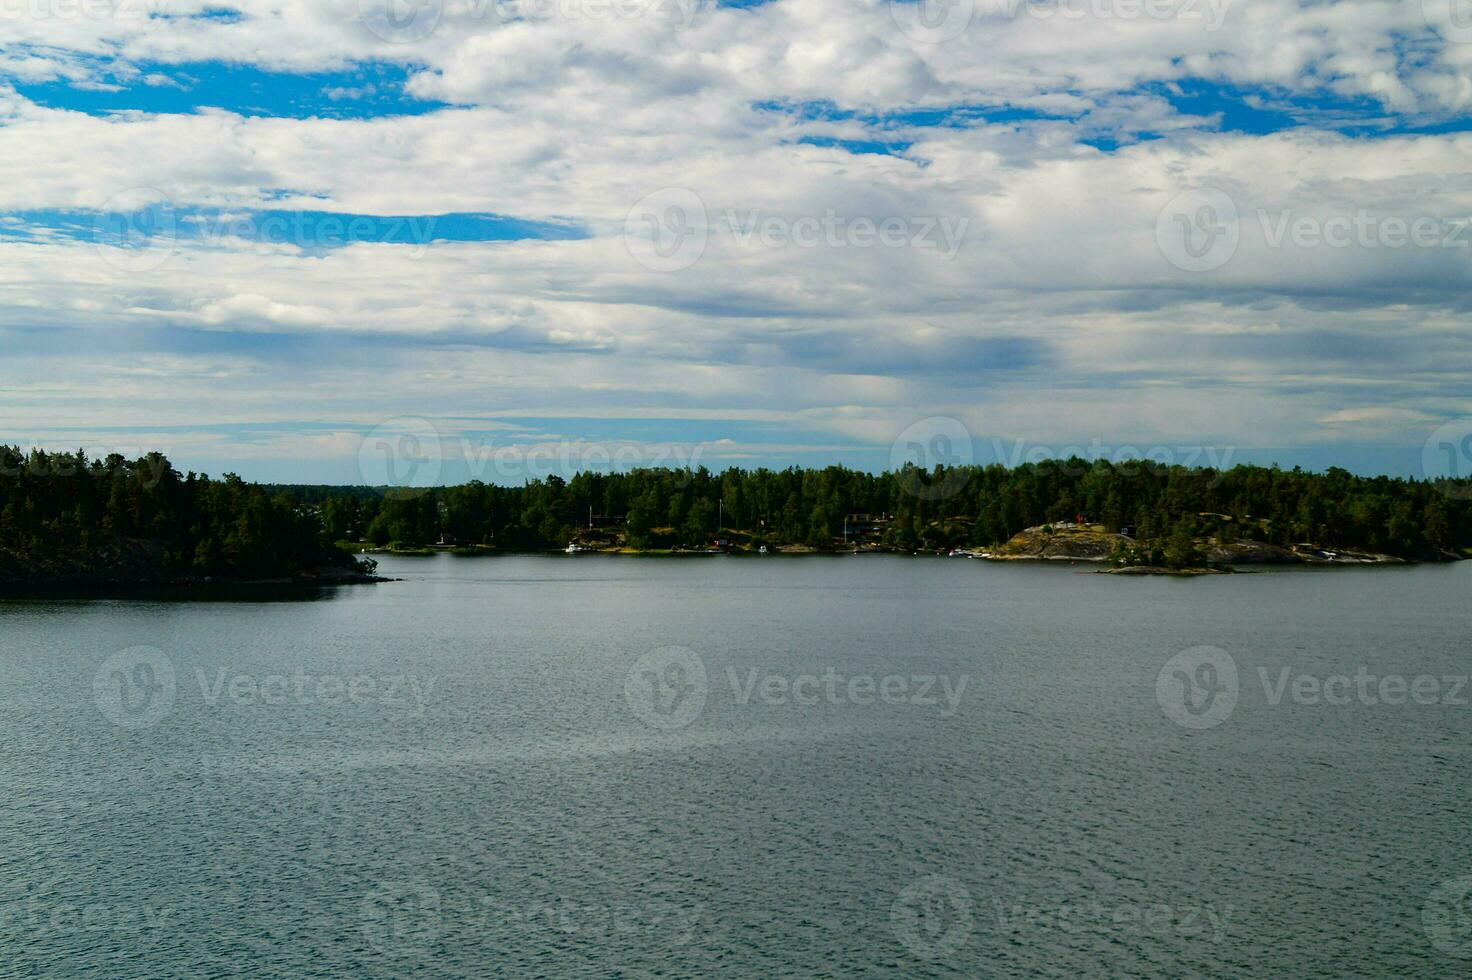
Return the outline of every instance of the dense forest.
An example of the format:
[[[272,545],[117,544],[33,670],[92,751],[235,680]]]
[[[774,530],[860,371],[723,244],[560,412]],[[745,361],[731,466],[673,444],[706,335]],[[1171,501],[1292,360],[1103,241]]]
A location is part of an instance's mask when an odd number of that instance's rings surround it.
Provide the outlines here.
[[[515,550],[549,549],[586,535],[618,535],[630,548],[700,547],[723,535],[741,534],[749,542],[835,548],[858,534],[873,534],[883,546],[909,552],[998,544],[1029,527],[1083,517],[1112,531],[1127,530],[1146,544],[1210,532],[1228,538],[1238,534],[1282,546],[1302,541],[1413,558],[1462,553],[1472,542],[1472,484],[1357,477],[1337,467],[1323,474],[1250,466],[1221,471],[1139,463],[1118,464],[1073,459],[1034,464],[870,473],[834,467],[818,470],[638,470],[625,473],[580,473],[568,481],[554,475],[516,488],[479,483],[429,490],[371,490],[367,488],[281,488],[319,511],[327,538],[409,546],[438,543]]]
[[[0,447],[0,582],[35,577],[157,580],[269,578],[332,570],[349,576],[366,572],[341,547],[443,545],[513,551],[561,548],[574,539],[641,549],[708,547],[716,539],[829,550],[857,542],[906,552],[995,545],[1032,526],[1083,519],[1165,550],[1195,535],[1364,549],[1410,559],[1472,554],[1472,484],[1357,477],[1337,468],[1321,473],[1243,466],[1228,471],[1073,460],[1021,465],[869,473],[834,467],[818,470],[645,470],[553,476],[513,488],[480,483],[420,490],[355,487],[270,487],[176,471],[164,457],[88,459],[82,452],[53,454]]]
[[[204,579],[270,579],[315,573],[349,578],[370,571],[324,538],[319,513],[289,494],[271,494],[232,475],[218,481],[194,474],[181,475],[159,453],[128,461],[118,454],[94,460],[81,453],[24,453],[17,448],[0,446],[0,582],[24,582],[145,584]]]

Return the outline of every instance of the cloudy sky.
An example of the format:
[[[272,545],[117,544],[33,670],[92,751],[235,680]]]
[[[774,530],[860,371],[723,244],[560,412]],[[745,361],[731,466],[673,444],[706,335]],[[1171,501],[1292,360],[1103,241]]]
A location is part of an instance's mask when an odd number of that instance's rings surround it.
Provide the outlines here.
[[[923,453],[990,462],[1078,448],[1108,457],[1162,451],[1179,462],[1254,461],[1418,475],[1472,462],[1472,336],[1467,327],[1472,236],[1472,5],[1462,0],[770,0],[0,0],[0,352],[0,441],[127,451],[161,447],[182,467],[270,480],[383,481],[377,458],[417,446],[428,463],[412,479],[498,479],[571,467],[694,462],[713,467],[841,462],[873,469]]]

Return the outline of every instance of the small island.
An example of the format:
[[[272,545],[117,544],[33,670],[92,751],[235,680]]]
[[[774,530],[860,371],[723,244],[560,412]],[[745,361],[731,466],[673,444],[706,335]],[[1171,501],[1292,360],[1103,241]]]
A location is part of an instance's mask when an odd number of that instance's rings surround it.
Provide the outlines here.
[[[1129,576],[1173,575],[1186,577],[1228,573],[1247,565],[1311,565],[1320,566],[1391,565],[1459,560],[1463,555],[1434,548],[1423,549],[1412,556],[1398,556],[1356,548],[1300,542],[1285,546],[1267,540],[1277,535],[1267,520],[1250,518],[1240,519],[1221,513],[1201,513],[1179,521],[1168,536],[1141,539],[1137,529],[1128,526],[1112,533],[1104,525],[1081,522],[1057,522],[1026,529],[996,549],[982,552],[977,556],[1002,562],[1022,560],[1088,562],[1108,565],[1101,573]]]

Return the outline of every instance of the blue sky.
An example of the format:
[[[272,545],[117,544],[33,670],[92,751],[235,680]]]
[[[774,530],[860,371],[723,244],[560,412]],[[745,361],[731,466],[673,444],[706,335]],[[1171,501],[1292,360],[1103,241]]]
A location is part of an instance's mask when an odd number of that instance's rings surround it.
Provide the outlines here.
[[[964,432],[963,459],[984,462],[1079,449],[1112,459],[1140,450],[1181,462],[1258,462],[1420,475],[1472,468],[1456,447],[1472,446],[1472,340],[1466,330],[1472,236],[1471,34],[1440,1],[1179,0],[1147,8],[1127,0],[784,0],[747,4],[673,0],[316,0],[307,3],[127,0],[84,7],[40,0],[0,20],[0,154],[13,178],[0,193],[0,347],[12,369],[0,389],[0,441],[124,451],[164,448],[182,467],[270,480],[351,482],[376,476],[370,447],[408,435],[435,446],[437,478],[517,479],[582,465],[894,465],[935,432]]]

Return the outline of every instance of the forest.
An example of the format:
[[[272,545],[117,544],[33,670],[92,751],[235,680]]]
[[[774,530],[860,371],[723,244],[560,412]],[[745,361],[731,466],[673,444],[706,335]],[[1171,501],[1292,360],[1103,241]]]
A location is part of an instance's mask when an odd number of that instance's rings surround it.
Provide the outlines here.
[[[859,540],[894,551],[921,552],[1000,544],[1028,527],[1082,519],[1160,547],[1193,535],[1243,536],[1283,546],[1296,542],[1362,549],[1410,559],[1460,557],[1472,552],[1472,482],[1358,477],[1338,468],[1319,473],[1247,465],[1225,470],[1072,459],[1020,465],[902,470],[877,474],[843,468],[694,470],[650,469],[546,478],[511,487],[480,483],[425,489],[256,485],[229,474],[219,479],[178,471],[157,452],[134,460],[0,448],[0,546],[9,566],[0,576],[14,579],[28,568],[148,565],[141,573],[180,577],[262,578],[329,568],[364,571],[348,553],[365,545],[410,548],[435,545],[514,552],[554,549],[579,539],[616,543],[632,550],[698,548],[738,535],[744,543],[837,550]]]
[[[1025,528],[1082,517],[1113,532],[1125,529],[1146,544],[1194,534],[1247,535],[1282,547],[1298,541],[1374,551],[1409,559],[1460,553],[1472,544],[1472,483],[1359,477],[1334,467],[1323,474],[1248,465],[1223,471],[1139,462],[1115,464],[1072,459],[1021,465],[903,470],[876,474],[843,468],[727,471],[648,469],[619,473],[580,472],[568,480],[555,475],[512,488],[481,483],[423,490],[313,487],[279,488],[319,510],[325,534],[331,540],[402,546],[442,544],[520,551],[556,548],[588,533],[618,534],[631,549],[698,547],[737,532],[753,543],[835,549],[858,533],[875,533],[883,547],[910,553],[1000,544]]]
[[[90,460],[85,453],[50,453],[0,446],[0,581],[44,580],[149,584],[194,579],[270,579],[323,570],[350,576],[372,570],[343,552],[324,536],[319,512],[290,494],[271,493],[234,475],[217,480],[192,473],[181,475],[161,454],[153,453],[130,461],[117,454]]]

